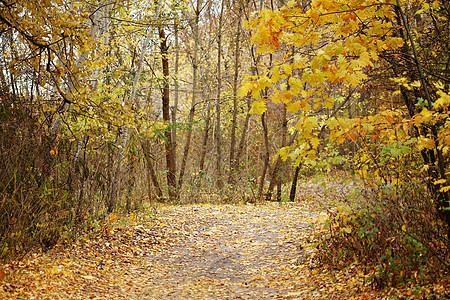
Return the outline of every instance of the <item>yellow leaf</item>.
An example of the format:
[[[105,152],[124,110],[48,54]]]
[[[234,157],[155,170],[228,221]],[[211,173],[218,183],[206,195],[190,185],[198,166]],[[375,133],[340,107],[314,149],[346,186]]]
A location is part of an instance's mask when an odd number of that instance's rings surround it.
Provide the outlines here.
[[[407,232],[406,225],[402,225],[402,230],[403,232]]]
[[[434,86],[438,89],[442,90],[445,89],[445,86],[442,81],[438,81],[434,83]]]
[[[276,83],[277,82],[281,79],[280,78],[281,75],[279,71],[279,67],[277,66],[275,66],[272,71],[272,82]]]
[[[360,85],[361,77],[357,75],[359,74],[354,73],[350,73],[347,79],[347,81],[350,85],[350,86],[354,88]]]
[[[288,112],[298,112],[302,106],[302,101],[295,101],[297,102],[289,103],[287,104],[286,108]]]
[[[282,68],[283,67],[285,71],[285,72],[287,75],[291,75],[292,73],[292,65],[288,64],[283,64]]]
[[[323,104],[325,108],[332,109],[334,107],[334,103],[330,101],[325,101],[324,104]]]
[[[310,140],[312,147],[316,149],[320,143],[320,142],[319,138],[315,137]]]
[[[314,9],[313,10],[309,10],[308,12],[311,18],[313,19],[315,25],[317,23],[320,17],[320,15],[318,11]]]
[[[288,7],[292,8],[296,6],[297,6],[297,1],[295,0],[289,0],[287,4]]]
[[[442,108],[444,109],[450,106],[450,95],[445,93],[445,92],[439,90],[437,93],[439,96],[439,98],[433,103],[433,107],[434,109],[438,109]]]
[[[306,117],[304,121],[302,127],[305,132],[310,133],[311,133],[314,128],[318,126],[318,124],[316,118],[312,117]]]
[[[447,180],[445,179],[440,179],[435,181],[434,180],[434,185],[437,185],[445,183]]]
[[[419,150],[420,151],[424,149],[433,149],[435,146],[435,141],[429,138],[421,137],[418,138],[417,146]]]
[[[263,100],[256,101],[251,104],[251,108],[250,113],[253,114],[261,115],[267,110],[266,103],[265,99],[261,99]]]
[[[441,188],[440,191],[440,192],[444,192],[444,193],[450,190],[450,186],[445,186]]]
[[[413,87],[419,88],[421,85],[420,81],[417,80],[417,81],[412,82],[410,85]]]
[[[239,99],[244,97],[248,95],[248,94],[254,87],[255,83],[252,81],[247,81],[243,83],[238,92],[237,97]]]
[[[284,146],[286,147],[282,147],[279,151],[278,154],[283,161],[286,161],[288,157],[290,150],[290,146]]]
[[[420,114],[422,115],[424,123],[425,122],[426,122],[430,120],[433,115],[431,111],[429,111],[425,106]]]

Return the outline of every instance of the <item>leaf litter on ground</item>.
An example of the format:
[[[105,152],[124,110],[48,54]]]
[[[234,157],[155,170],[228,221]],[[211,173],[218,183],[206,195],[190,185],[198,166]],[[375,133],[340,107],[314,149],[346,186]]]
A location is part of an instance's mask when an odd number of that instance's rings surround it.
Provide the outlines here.
[[[323,233],[321,225],[326,218],[326,214],[318,210],[317,201],[311,201],[310,194],[307,201],[280,204],[276,203],[229,205],[210,205],[160,206],[155,216],[145,215],[110,216],[109,221],[94,235],[86,235],[70,245],[59,245],[45,253],[35,253],[20,261],[6,264],[0,267],[0,299],[232,299],[380,299],[390,294],[411,299],[418,299],[412,291],[393,289],[375,292],[367,281],[371,274],[356,263],[339,270],[317,262],[315,245],[317,234]],[[446,280],[432,287],[434,293],[444,293],[449,286]]]

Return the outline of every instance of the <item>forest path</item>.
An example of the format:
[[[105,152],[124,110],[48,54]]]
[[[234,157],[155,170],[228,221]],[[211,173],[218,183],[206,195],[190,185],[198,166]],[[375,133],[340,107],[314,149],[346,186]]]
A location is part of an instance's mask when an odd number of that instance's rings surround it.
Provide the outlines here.
[[[320,214],[304,211],[300,205],[286,205],[271,204],[263,206],[213,206],[185,207],[166,210],[168,222],[176,220],[170,227],[179,229],[181,240],[167,252],[157,254],[149,260],[152,264],[161,263],[164,267],[164,272],[160,272],[150,281],[152,286],[151,293],[157,297],[169,297],[181,299],[191,298],[202,299],[208,298],[215,299],[231,298],[266,299],[300,296],[300,291],[307,291],[306,287],[298,285],[296,277],[300,271],[299,263],[301,259],[310,255],[302,244],[307,244],[304,240],[308,231],[308,226],[320,218]]]
[[[326,271],[311,268],[311,259],[314,251],[307,238],[314,224],[322,223],[326,216],[311,209],[304,203],[268,203],[263,205],[194,205],[161,207],[155,217],[130,216],[122,218],[113,215],[108,226],[104,226],[101,232],[70,245],[56,247],[47,253],[35,254],[17,263],[3,266],[5,277],[0,283],[0,298],[25,299],[309,299],[319,298],[350,299],[342,294],[356,283],[353,278],[337,278]],[[348,286],[348,280],[352,280],[352,285]]]

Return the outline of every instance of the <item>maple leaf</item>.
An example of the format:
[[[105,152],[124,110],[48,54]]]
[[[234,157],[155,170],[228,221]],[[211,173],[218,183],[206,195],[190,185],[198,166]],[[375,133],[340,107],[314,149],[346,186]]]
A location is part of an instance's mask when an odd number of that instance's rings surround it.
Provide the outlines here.
[[[417,138],[417,147],[419,151],[422,151],[424,149],[431,149],[435,148],[436,145],[434,140],[421,136]]]
[[[237,96],[239,98],[243,98],[247,96],[250,91],[256,87],[256,83],[252,81],[245,81],[241,86],[238,91]]]
[[[297,112],[301,109],[304,104],[302,100],[301,100],[291,103],[291,102],[287,104],[286,108],[288,112]]]

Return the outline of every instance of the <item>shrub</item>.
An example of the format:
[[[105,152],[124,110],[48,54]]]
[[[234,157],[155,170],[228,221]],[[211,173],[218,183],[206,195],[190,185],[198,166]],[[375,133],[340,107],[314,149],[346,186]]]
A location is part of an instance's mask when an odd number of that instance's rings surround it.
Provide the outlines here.
[[[396,186],[388,184],[365,189],[356,190],[337,208],[331,211],[326,226],[328,233],[321,241],[319,247],[321,251],[320,259],[339,268],[356,261],[370,267],[372,274],[369,281],[377,287],[391,286],[401,283],[413,282],[419,284],[437,277],[450,268],[450,243],[446,235],[447,229],[445,224],[441,220],[432,199],[422,183],[409,182],[400,184]]]

